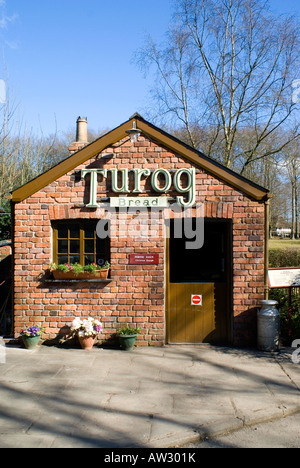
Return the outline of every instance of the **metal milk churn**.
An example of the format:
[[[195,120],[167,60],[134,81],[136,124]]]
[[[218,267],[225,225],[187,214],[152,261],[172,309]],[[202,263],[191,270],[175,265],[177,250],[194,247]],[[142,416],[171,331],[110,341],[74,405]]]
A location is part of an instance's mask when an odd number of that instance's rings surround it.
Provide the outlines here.
[[[280,327],[280,314],[276,307],[278,304],[278,302],[274,300],[263,300],[261,302],[262,306],[260,310],[258,310],[257,317],[257,345],[259,350],[266,351],[279,351]]]

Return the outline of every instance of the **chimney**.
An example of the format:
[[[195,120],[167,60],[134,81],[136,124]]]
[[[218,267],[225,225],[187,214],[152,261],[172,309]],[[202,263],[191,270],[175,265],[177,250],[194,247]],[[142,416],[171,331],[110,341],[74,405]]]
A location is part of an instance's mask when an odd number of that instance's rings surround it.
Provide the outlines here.
[[[71,143],[68,149],[71,155],[81,149],[88,144],[87,125],[87,117],[81,117],[79,116],[76,123],[76,141]]]

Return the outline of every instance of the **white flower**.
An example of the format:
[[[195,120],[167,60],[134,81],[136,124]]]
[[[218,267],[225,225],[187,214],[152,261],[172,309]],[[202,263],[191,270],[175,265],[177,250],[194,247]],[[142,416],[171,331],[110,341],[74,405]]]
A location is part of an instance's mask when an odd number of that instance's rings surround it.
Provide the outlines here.
[[[72,323],[71,330],[74,331],[80,329],[82,325],[82,323],[80,319],[81,318],[76,318]]]
[[[94,330],[92,321],[90,320],[83,320],[83,326],[85,330],[86,335],[93,334]]]
[[[94,336],[99,334],[102,329],[102,323],[98,320],[91,317],[82,320],[78,317],[73,320],[71,328],[71,331],[77,333],[77,335],[81,337],[86,336]]]

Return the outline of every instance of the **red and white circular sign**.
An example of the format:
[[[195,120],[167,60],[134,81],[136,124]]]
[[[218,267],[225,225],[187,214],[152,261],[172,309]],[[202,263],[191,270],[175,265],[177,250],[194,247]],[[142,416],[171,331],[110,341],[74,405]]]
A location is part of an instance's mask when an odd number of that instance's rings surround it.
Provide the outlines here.
[[[202,295],[192,295],[191,298],[191,305],[202,305]]]

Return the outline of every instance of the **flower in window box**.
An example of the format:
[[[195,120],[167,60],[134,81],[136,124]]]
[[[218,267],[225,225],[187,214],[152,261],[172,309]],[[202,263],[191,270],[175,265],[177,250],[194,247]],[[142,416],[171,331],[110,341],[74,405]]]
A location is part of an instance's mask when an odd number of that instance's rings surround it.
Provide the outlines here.
[[[100,266],[94,263],[84,266],[77,263],[75,264],[68,264],[70,263],[56,265],[54,262],[49,265],[49,269],[52,273],[55,279],[107,279],[110,266],[109,262],[106,261],[102,266]]]

